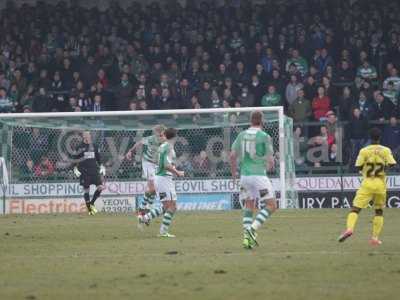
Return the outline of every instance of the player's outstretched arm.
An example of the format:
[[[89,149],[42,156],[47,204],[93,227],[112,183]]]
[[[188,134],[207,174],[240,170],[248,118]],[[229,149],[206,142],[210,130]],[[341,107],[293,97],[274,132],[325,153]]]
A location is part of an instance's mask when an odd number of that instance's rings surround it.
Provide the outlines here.
[[[396,166],[397,163],[393,156],[391,149],[387,148],[387,149],[386,159],[387,167],[391,168],[395,166]]]
[[[178,177],[183,177],[184,175],[184,171],[181,171],[177,170],[175,166],[170,164],[165,167],[166,170],[172,173]]]
[[[104,176],[106,175],[106,169],[102,162],[102,159],[97,147],[96,146],[94,151],[95,153],[95,157],[96,161],[99,166],[99,173]]]
[[[139,141],[135,143],[134,146],[129,149],[126,155],[126,158],[129,160],[133,159],[132,158],[132,154],[137,151],[137,149],[143,145],[143,141]]]
[[[79,161],[83,158],[84,154],[83,150],[82,152],[78,147],[75,149],[76,153],[72,155],[72,158],[76,161],[73,165],[73,172],[74,174],[78,179],[81,175],[81,171],[79,169]]]
[[[365,162],[366,164],[366,159],[365,152],[361,149],[358,155],[355,163],[355,167],[358,168],[358,169],[361,174],[363,169]]]

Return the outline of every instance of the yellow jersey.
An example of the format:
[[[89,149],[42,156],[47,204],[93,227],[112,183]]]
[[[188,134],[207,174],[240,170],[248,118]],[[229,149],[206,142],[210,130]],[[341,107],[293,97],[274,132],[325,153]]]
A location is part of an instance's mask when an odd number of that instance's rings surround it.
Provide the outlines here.
[[[391,152],[390,148],[377,144],[372,144],[361,149],[357,158],[355,166],[361,168],[361,172],[364,180],[374,180],[378,179],[384,181],[386,180],[386,168],[392,165],[397,164]]]

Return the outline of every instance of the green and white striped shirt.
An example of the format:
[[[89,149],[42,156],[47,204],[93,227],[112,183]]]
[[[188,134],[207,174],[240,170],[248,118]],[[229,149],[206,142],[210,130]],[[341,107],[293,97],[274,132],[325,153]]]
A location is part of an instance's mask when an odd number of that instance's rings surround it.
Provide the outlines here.
[[[173,174],[165,169],[169,165],[173,165],[175,164],[176,156],[175,150],[171,144],[167,142],[165,142],[159,146],[159,152],[158,167],[156,175],[161,176],[172,176]]]
[[[145,137],[143,140],[143,159],[150,162],[155,163],[157,163],[158,154],[158,150],[160,146],[160,142],[158,137],[154,135],[150,135],[152,136]]]
[[[371,66],[367,67],[362,66],[358,68],[357,72],[357,76],[358,76],[365,79],[375,79],[377,76],[377,72],[375,67]]]

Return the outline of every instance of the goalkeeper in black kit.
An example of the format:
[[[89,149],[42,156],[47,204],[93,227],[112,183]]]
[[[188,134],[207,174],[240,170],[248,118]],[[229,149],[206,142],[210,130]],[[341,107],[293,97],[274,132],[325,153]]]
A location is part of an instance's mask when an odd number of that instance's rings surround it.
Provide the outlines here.
[[[97,147],[93,144],[90,132],[84,132],[82,135],[82,142],[78,146],[76,150],[76,155],[73,156],[77,160],[77,164],[74,168],[74,174],[78,177],[80,181],[80,185],[82,185],[84,190],[84,198],[88,211],[89,215],[94,215],[97,213],[97,209],[95,207],[95,202],[98,198],[104,188],[103,183],[103,176],[105,176],[106,171],[104,166],[101,163],[101,158]],[[91,200],[90,198],[89,191],[91,185],[95,185],[96,189]]]

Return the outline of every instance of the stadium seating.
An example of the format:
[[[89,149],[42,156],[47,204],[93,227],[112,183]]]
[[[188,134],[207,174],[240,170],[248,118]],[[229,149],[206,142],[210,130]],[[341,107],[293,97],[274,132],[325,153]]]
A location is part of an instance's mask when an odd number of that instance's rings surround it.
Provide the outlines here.
[[[381,7],[377,1],[357,1],[353,4],[346,1],[273,1],[267,5],[254,4],[243,0],[240,7],[230,3],[217,7],[214,1],[189,1],[184,9],[178,2],[145,5],[134,3],[127,9],[120,8],[116,1],[106,12],[63,4],[53,5],[39,2],[36,6],[6,7],[0,16],[0,113],[57,111],[66,112],[118,110],[170,109],[283,105],[295,122],[295,145],[299,154],[296,164],[299,174],[351,172],[355,154],[367,142],[366,129],[372,126],[380,126],[384,132],[384,142],[398,156],[400,145],[400,130],[396,120],[399,116],[400,64],[400,27],[397,17],[400,12],[400,3],[393,1]],[[301,155],[312,147],[327,146],[329,159],[312,163]],[[39,158],[31,157],[33,165],[39,163]],[[59,163],[49,160],[48,166]]]

